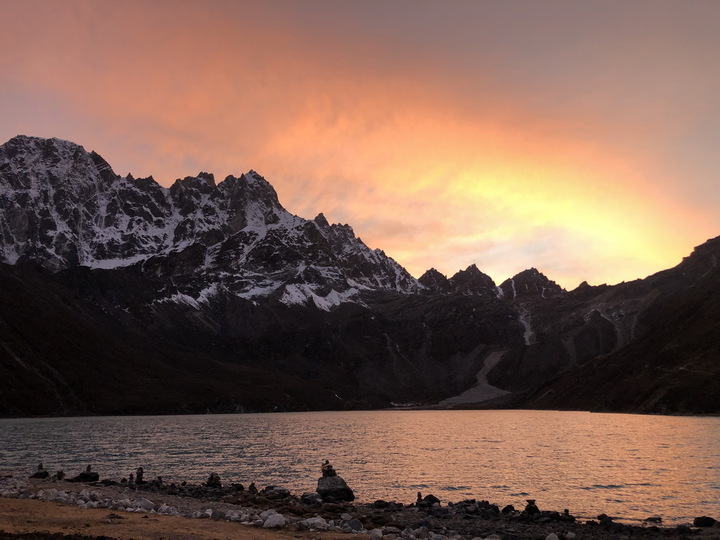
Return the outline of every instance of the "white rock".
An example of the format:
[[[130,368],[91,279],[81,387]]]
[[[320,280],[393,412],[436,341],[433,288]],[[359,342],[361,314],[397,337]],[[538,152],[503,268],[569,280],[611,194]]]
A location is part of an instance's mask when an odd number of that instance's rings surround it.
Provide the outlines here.
[[[269,515],[263,524],[263,528],[275,528],[284,527],[286,523],[284,516],[281,514],[276,513]]]
[[[139,499],[134,501],[133,504],[134,507],[147,511],[153,510],[154,508],[154,503],[151,501],[147,499],[143,498],[144,499]]]
[[[50,501],[55,500],[58,496],[58,492],[56,489],[50,488],[52,489],[42,490],[38,493],[38,497],[43,500]]]
[[[316,517],[309,518],[303,521],[303,524],[311,528],[323,530],[327,529],[329,525],[327,521],[323,518],[319,516],[314,516]]]
[[[266,521],[269,516],[277,514],[277,512],[273,509],[269,509],[260,513],[259,516],[263,521],[263,522]]]
[[[370,531],[370,540],[382,540],[383,537],[382,530],[375,528]]]
[[[546,536],[545,540],[559,540],[559,539],[558,535],[554,533],[551,533]]]
[[[351,515],[347,513],[344,513],[340,515],[341,519],[347,521],[352,519],[352,517]]]
[[[576,538],[576,534],[572,532],[569,532],[565,534],[565,539],[568,540],[572,540]]]

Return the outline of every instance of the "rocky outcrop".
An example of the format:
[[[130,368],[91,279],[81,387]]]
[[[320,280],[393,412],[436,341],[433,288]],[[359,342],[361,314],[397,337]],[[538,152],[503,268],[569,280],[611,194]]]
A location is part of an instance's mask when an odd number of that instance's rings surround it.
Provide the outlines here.
[[[318,480],[318,485],[316,490],[324,502],[349,502],[355,499],[354,493],[340,476],[333,476],[329,477],[320,477]]]
[[[337,473],[331,464],[326,460],[321,468],[322,476],[318,479],[318,483],[316,491],[323,501],[331,503],[340,502],[350,502],[355,499],[355,495],[344,480]]]
[[[549,298],[561,294],[565,291],[558,285],[545,276],[535,268],[525,270],[503,282],[499,287],[502,297],[509,300],[534,298]]]

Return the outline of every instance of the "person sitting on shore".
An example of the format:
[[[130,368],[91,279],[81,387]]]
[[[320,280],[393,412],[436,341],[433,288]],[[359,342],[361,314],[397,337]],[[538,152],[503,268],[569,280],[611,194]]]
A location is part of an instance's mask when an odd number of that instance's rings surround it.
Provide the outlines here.
[[[329,462],[329,460],[325,460],[325,462],[321,465],[321,469],[323,477],[328,477],[337,476],[337,474],[333,467]]]

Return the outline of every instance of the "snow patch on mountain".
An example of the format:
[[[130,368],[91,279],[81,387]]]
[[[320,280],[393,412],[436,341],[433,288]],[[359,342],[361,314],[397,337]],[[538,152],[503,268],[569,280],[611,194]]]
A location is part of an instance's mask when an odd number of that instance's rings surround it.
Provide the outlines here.
[[[176,277],[182,291],[175,301],[196,300],[198,291],[207,286],[221,287],[232,294],[248,299],[273,295],[281,290],[287,304],[311,301],[323,310],[356,298],[361,290],[387,290],[407,293],[419,290],[419,283],[383,251],[369,249],[347,225],[329,224],[322,214],[312,221],[293,215],[280,205],[276,192],[262,176],[252,170],[238,177],[230,176],[216,184],[213,174],[203,173],[177,180],[170,188],[161,187],[151,178],[118,177],[99,155],[69,141],[18,136],[0,147],[0,257],[10,265],[32,260],[53,271],[79,266],[108,269],[134,266],[151,275]]]

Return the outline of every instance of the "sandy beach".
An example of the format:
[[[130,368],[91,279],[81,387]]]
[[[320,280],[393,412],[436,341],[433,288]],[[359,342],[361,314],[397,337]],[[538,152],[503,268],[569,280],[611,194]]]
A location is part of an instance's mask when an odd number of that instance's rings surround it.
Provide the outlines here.
[[[209,519],[201,520],[192,520],[187,518],[122,512],[117,513],[103,509],[83,509],[58,503],[27,499],[12,499],[0,498],[0,531],[13,534],[28,533],[45,533],[93,537],[102,536],[121,539],[152,540],[171,539],[175,540],[206,539],[228,540],[241,538],[249,540],[279,540],[293,538],[314,538],[328,540],[349,540],[355,536],[340,533],[308,532],[301,533],[290,530],[270,530],[244,526],[237,523]]]

